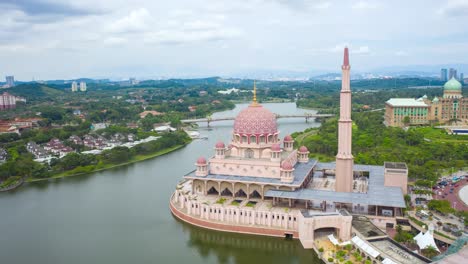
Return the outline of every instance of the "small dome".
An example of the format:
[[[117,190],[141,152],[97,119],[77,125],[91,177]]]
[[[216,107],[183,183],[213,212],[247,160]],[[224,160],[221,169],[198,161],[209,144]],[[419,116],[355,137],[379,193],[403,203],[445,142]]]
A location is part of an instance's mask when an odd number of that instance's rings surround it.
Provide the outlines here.
[[[281,151],[281,148],[279,144],[274,144],[271,146],[271,150],[274,151]]]
[[[293,168],[292,164],[287,160],[286,160],[282,162],[281,167],[284,170],[292,170]]]
[[[435,96],[432,102],[437,103],[435,102],[439,102],[439,100],[437,96]]]
[[[203,157],[199,157],[197,160],[197,164],[202,165],[206,165],[207,163],[206,159]]]
[[[288,135],[284,137],[284,141],[286,142],[290,142],[293,141],[293,137],[292,139],[291,135]]]
[[[426,94],[421,98],[426,99],[428,98]]]
[[[299,149],[299,152],[306,153],[304,152],[308,152],[308,151],[307,147],[303,146],[302,145]]]
[[[220,141],[216,143],[215,147],[218,148],[225,148],[225,144],[221,141]]]
[[[234,133],[242,135],[244,134],[251,135],[262,135],[275,134],[278,132],[277,128],[276,115],[267,109],[260,105],[251,105],[240,112],[235,119],[234,124]]]
[[[450,90],[451,91],[457,91],[462,89],[462,84],[457,80],[453,77],[452,78],[444,84],[444,91]]]

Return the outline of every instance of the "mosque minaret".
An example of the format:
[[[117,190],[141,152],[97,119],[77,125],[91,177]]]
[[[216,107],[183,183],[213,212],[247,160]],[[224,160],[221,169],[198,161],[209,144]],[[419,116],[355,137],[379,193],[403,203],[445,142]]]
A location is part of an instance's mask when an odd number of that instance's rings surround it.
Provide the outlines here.
[[[335,190],[338,192],[352,192],[353,174],[353,162],[354,164],[352,153],[352,131],[351,108],[350,72],[349,57],[349,52],[347,46],[344,51],[344,61],[342,67],[342,88],[340,94],[340,115],[338,123],[338,152],[336,158],[336,170],[335,172],[336,176]]]

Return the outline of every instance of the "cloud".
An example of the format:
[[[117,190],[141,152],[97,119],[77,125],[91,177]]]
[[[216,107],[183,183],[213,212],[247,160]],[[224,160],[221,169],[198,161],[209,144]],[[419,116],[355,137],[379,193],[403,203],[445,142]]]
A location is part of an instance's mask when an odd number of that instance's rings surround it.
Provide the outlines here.
[[[162,30],[146,34],[144,39],[146,43],[173,44],[177,45],[198,42],[213,41],[217,41],[229,39],[242,35],[242,32],[240,30],[232,28],[217,28],[219,29],[199,30],[190,31],[186,30],[179,30],[175,29],[169,30]]]
[[[468,16],[468,1],[464,0],[450,0],[447,4],[439,9],[438,13],[448,17],[454,16],[458,17],[463,16]]]
[[[403,51],[396,51],[395,54],[395,56],[402,57],[410,56],[409,55],[407,52]]]
[[[126,43],[129,41],[125,38],[119,37],[109,37],[104,39],[104,44],[110,46],[118,46]]]
[[[102,12],[97,10],[90,8],[77,7],[68,3],[64,3],[56,1],[34,0],[35,1],[27,0],[3,0],[0,2],[0,6],[5,14],[5,10],[17,10],[21,11],[27,15],[30,16],[58,15],[59,16],[82,16],[96,14]]]
[[[344,43],[336,45],[334,47],[326,49],[318,50],[322,52],[324,51],[334,53],[339,53],[343,52],[344,48],[347,47],[348,47],[351,53],[354,54],[370,54],[371,52],[370,48],[367,46],[360,46],[356,48],[355,48],[347,43]]]
[[[217,29],[221,27],[221,25],[215,22],[209,21],[196,20],[194,21],[189,21],[184,23],[183,27],[188,30],[210,30]]]
[[[351,51],[351,53],[358,54],[369,54],[370,52],[370,50],[368,46],[361,46],[357,49],[350,49]]]
[[[374,9],[378,7],[378,4],[374,1],[359,1],[352,5],[352,9],[364,10],[367,9]]]
[[[343,51],[345,47],[347,47],[351,46],[347,43],[341,43],[343,44],[338,44],[331,48],[327,49],[328,52],[336,53],[340,52],[344,52]]]
[[[320,9],[326,9],[330,8],[332,4],[330,1],[324,0],[318,0],[320,1],[312,0],[272,0],[277,3],[286,6],[291,9],[296,10],[301,10]]]
[[[146,8],[138,8],[140,9],[133,10],[126,16],[117,20],[111,24],[108,28],[109,31],[115,33],[143,32],[149,29],[152,18],[151,18],[150,14]]]

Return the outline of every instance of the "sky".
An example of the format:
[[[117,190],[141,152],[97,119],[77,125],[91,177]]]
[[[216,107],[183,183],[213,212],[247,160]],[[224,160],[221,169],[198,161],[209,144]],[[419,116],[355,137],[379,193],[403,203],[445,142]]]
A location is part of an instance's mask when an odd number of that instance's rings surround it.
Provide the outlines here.
[[[457,63],[468,63],[468,0],[387,0],[199,0],[72,0],[0,0],[0,75],[14,75],[15,79],[24,80],[70,79],[83,77],[96,78],[146,78],[169,77],[241,76],[254,72],[284,71],[299,72],[339,72],[342,61],[343,46],[349,46],[352,69],[358,71],[369,71],[380,68],[410,65],[429,65]]]

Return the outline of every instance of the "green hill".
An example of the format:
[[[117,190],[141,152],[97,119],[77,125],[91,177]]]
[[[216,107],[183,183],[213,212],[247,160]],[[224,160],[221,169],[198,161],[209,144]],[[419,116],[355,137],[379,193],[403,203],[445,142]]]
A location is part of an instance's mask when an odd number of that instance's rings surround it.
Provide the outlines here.
[[[54,88],[49,87],[43,84],[35,83],[30,83],[26,84],[23,84],[15,86],[4,90],[9,93],[14,95],[19,96],[26,98],[28,102],[33,101],[42,101],[47,100],[52,97],[60,96],[65,94],[65,92],[61,90]]]

